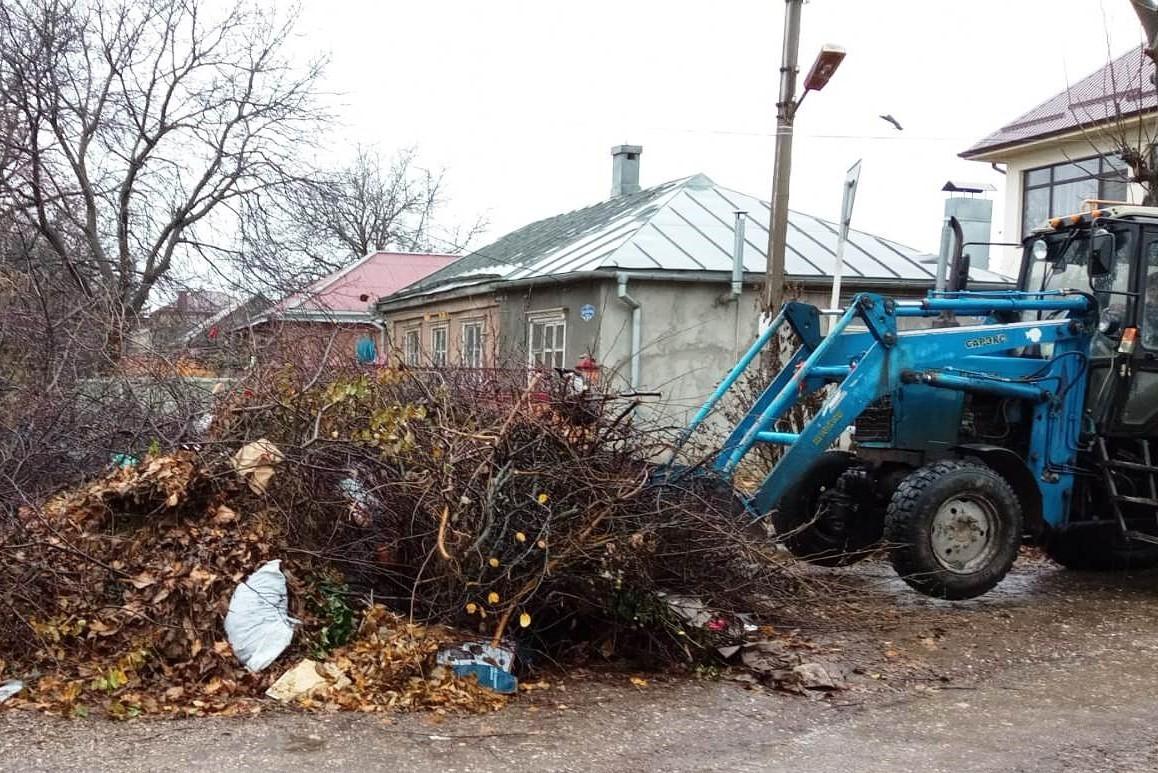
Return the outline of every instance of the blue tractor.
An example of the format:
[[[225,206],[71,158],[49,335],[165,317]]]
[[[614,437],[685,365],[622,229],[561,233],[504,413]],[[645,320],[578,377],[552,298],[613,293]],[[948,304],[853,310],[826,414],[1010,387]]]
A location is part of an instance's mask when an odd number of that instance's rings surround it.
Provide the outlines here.
[[[900,576],[914,589],[937,598],[962,599],[981,595],[1003,580],[1024,541],[1040,545],[1065,567],[1095,570],[1158,565],[1158,466],[1149,441],[1158,435],[1158,208],[1115,206],[1054,219],[1026,239],[1017,291],[967,291],[968,258],[958,255],[949,287],[914,302],[868,293],[857,294],[822,335],[822,311],[808,303],[788,302],[685,429],[683,440],[700,427],[748,367],[787,325],[800,344],[710,462],[714,473],[730,481],[759,443],[783,445],[783,454],[756,491],[738,496],[750,518],[769,518],[786,546],[801,559],[832,566],[850,563],[883,546]],[[787,422],[792,408],[812,394],[824,398],[812,418],[795,432]]]

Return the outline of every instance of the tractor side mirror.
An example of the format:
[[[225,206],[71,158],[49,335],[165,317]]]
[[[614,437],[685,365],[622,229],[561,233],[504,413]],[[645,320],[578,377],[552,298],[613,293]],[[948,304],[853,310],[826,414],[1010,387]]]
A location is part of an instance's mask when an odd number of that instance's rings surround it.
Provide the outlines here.
[[[1122,319],[1120,309],[1111,307],[1105,309],[1101,312],[1098,326],[1098,330],[1102,335],[1109,336],[1114,336],[1120,332]]]
[[[1113,273],[1114,263],[1115,241],[1113,234],[1102,232],[1094,235],[1091,241],[1088,265],[1088,270],[1091,277],[1105,276]]]

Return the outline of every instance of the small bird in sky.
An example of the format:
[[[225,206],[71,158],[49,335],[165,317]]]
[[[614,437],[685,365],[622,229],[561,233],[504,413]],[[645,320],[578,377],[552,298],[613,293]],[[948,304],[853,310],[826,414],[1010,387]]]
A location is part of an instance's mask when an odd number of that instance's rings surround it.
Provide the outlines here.
[[[879,117],[892,125],[899,131],[903,130],[903,128],[897,119],[890,114],[883,114],[879,116]]]

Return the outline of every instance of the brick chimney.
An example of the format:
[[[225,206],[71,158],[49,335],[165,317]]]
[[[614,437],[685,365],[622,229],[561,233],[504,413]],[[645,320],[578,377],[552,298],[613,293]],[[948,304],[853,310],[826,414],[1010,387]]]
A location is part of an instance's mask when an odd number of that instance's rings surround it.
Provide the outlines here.
[[[611,153],[613,160],[613,174],[611,196],[613,198],[637,192],[640,190],[639,178],[640,158],[642,151],[642,146],[634,145],[620,145],[612,148]]]

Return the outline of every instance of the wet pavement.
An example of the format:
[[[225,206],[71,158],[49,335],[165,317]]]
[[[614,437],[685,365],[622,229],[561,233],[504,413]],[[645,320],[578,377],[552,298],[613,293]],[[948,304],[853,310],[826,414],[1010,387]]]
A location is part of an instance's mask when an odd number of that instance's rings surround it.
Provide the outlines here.
[[[886,566],[871,563],[845,572],[859,592],[819,611],[801,631],[825,647],[825,656],[847,666],[849,689],[816,700],[728,682],[686,679],[635,686],[624,675],[556,681],[551,688],[528,694],[502,713],[439,719],[431,715],[392,718],[276,712],[250,718],[131,722],[65,721],[17,712],[0,713],[0,770],[230,771],[235,770],[613,771],[962,771],[1158,771],[1158,573],[1121,576],[1069,574],[1039,561],[1024,561],[996,592],[972,602],[941,602],[920,597],[892,578]]]

